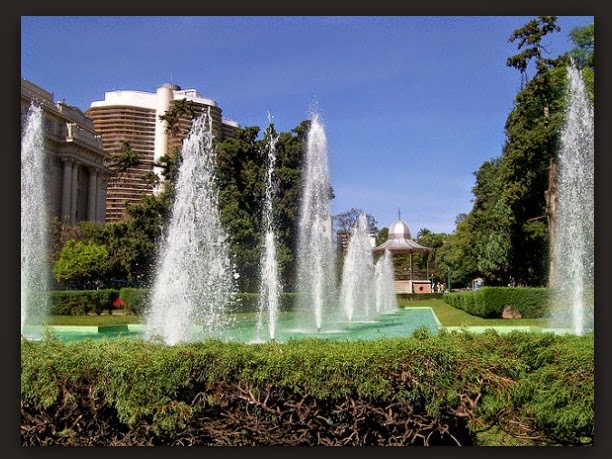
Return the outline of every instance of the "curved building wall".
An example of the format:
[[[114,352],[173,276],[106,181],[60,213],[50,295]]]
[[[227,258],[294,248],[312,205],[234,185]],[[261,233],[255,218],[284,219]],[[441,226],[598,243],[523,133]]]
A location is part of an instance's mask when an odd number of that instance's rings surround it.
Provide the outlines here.
[[[145,174],[153,169],[155,141],[155,110],[148,108],[118,105],[120,106],[99,106],[91,107],[86,111],[93,120],[95,128],[102,138],[104,149],[110,156],[123,153],[125,142],[129,143],[131,149],[138,154],[140,163],[119,174],[111,175],[108,180],[106,207],[106,220],[110,222],[121,220],[124,216],[126,203],[133,204],[140,202],[143,196],[152,193],[152,187],[144,178]]]
[[[92,119],[96,130],[101,136],[105,151],[110,155],[121,153],[124,141],[128,142],[133,150],[138,153],[141,163],[118,176],[111,176],[108,183],[106,220],[110,222],[119,220],[123,218],[126,203],[136,203],[141,201],[144,196],[159,192],[163,186],[153,188],[143,177],[148,172],[155,172],[158,176],[162,173],[154,164],[162,155],[174,153],[175,148],[180,148],[184,139],[191,129],[192,121],[186,114],[180,117],[176,136],[167,133],[165,123],[159,121],[159,116],[175,105],[177,101],[184,99],[190,100],[197,115],[209,109],[213,120],[213,133],[217,139],[222,140],[230,133],[234,139],[235,129],[240,129],[238,122],[230,122],[231,130],[224,122],[221,109],[214,100],[205,98],[195,89],[181,90],[179,86],[167,83],[163,85],[153,94],[140,91],[113,91],[105,93],[105,100],[93,102],[86,112]]]

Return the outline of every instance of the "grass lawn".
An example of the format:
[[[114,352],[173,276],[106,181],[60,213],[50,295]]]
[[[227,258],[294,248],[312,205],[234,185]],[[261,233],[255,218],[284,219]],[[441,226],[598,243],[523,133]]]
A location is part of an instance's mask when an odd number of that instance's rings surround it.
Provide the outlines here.
[[[431,307],[434,311],[443,326],[455,326],[459,327],[466,326],[526,326],[547,327],[547,320],[540,318],[536,319],[487,319],[471,315],[464,311],[453,307],[446,303],[441,299],[434,299],[430,300],[399,300],[398,305],[404,307]]]

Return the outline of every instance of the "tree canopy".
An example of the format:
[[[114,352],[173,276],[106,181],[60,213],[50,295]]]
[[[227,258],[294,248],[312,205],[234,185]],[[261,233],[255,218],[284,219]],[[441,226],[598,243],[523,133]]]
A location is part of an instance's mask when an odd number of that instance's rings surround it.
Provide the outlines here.
[[[565,95],[567,80],[566,67],[572,63],[571,56],[582,69],[585,81],[592,94],[593,74],[594,29],[592,25],[572,30],[569,35],[576,46],[571,52],[555,57],[544,57],[547,52],[541,41],[547,34],[561,31],[554,16],[542,16],[528,22],[525,26],[514,31],[508,42],[516,42],[520,53],[508,58],[506,65],[517,69],[521,74],[521,89],[514,98],[514,106],[505,123],[506,138],[500,155],[484,162],[475,173],[474,202],[471,212],[457,223],[456,230],[438,254],[460,283],[467,283],[469,276],[483,276],[490,285],[521,285],[540,286],[547,285],[550,263],[550,246],[554,231],[556,188],[556,160],[565,109]],[[533,58],[536,71],[531,80],[527,78],[528,65]]]

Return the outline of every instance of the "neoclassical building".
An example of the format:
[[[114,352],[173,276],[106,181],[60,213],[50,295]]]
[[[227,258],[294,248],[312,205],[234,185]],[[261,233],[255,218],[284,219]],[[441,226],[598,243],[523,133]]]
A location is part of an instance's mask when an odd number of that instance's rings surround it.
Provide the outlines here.
[[[155,190],[147,176],[148,172],[153,171],[161,178],[161,171],[154,165],[161,157],[172,152],[175,147],[180,147],[183,139],[187,136],[191,127],[192,119],[183,116],[179,119],[177,135],[171,135],[166,132],[166,122],[159,119],[179,101],[185,99],[192,102],[192,106],[197,115],[207,110],[211,115],[213,134],[219,140],[235,137],[235,129],[242,129],[237,122],[223,118],[221,109],[215,101],[205,97],[196,89],[181,89],[178,85],[166,83],[153,92],[130,90],[118,90],[106,92],[104,100],[94,101],[85,113],[92,119],[96,130],[100,135],[106,152],[111,155],[121,154],[126,142],[139,158],[139,164],[129,167],[123,175],[111,177],[108,184],[106,208],[106,221],[111,222],[123,219],[126,205],[140,202],[144,196],[152,194]]]
[[[46,175],[44,179],[48,194],[49,214],[73,225],[81,221],[105,222],[106,193],[109,170],[104,164],[107,154],[104,150],[101,139],[94,129],[93,121],[78,108],[68,105],[63,101],[54,102],[54,95],[21,77],[21,113],[22,125],[32,102],[43,108],[43,128],[45,135],[45,151],[40,153],[46,155],[45,164]]]

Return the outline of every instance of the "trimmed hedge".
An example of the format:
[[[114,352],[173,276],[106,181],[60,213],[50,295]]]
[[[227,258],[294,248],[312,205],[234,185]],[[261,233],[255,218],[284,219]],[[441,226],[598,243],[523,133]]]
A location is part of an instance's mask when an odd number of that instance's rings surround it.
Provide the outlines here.
[[[120,298],[125,308],[134,314],[139,315],[145,314],[149,305],[150,295],[150,289],[140,288],[126,288],[118,290],[113,289],[99,290],[79,290],[51,291],[51,315],[85,315],[93,312],[99,315],[104,311],[111,313],[115,308],[112,303]],[[258,311],[258,294],[250,293],[237,293],[235,297],[236,301],[229,309],[229,313],[246,313]],[[297,293],[282,293],[280,300],[280,311],[289,312],[294,310],[297,299]]]
[[[120,292],[121,299],[127,307],[135,314],[140,315],[144,314],[148,307],[150,290],[141,288],[122,288]],[[237,293],[235,297],[235,303],[227,311],[231,313],[246,313],[258,311],[258,301],[259,295],[254,293]],[[280,300],[280,310],[284,312],[293,310],[297,299],[297,294],[293,293],[282,293]]]
[[[425,293],[421,294],[413,293],[400,293],[396,295],[398,300],[416,300],[420,301],[422,300],[443,299],[443,293]]]
[[[86,315],[92,313],[99,315],[103,312],[108,311],[111,315],[114,308],[113,302],[119,298],[119,290],[113,289],[103,289],[99,290],[77,290],[55,291],[50,291],[50,315]]]
[[[258,344],[225,343],[217,340],[168,346],[158,342],[123,339],[64,343],[54,339],[21,342],[21,444],[28,445],[356,445],[478,445],[478,432],[497,428],[517,438],[531,438],[531,445],[592,445],[594,440],[594,335],[580,336],[519,332],[499,335],[492,330],[481,334],[440,332],[436,336],[422,330],[407,338],[344,342],[308,340]]]
[[[253,293],[238,293],[235,297],[235,304],[231,307],[229,312],[236,313],[241,313],[258,312],[258,306],[259,294]],[[295,309],[297,300],[297,293],[281,293],[279,308],[281,312],[290,312]]]
[[[548,309],[550,292],[548,288],[518,287],[483,287],[476,290],[457,292],[446,292],[443,297],[444,301],[454,307],[465,311],[473,315],[485,318],[501,318],[505,306],[511,306],[520,313],[523,318],[540,318],[546,316]]]
[[[120,289],[120,298],[123,302],[126,308],[136,315],[141,315],[145,313],[148,306],[150,290],[143,288],[130,288],[126,287]]]

